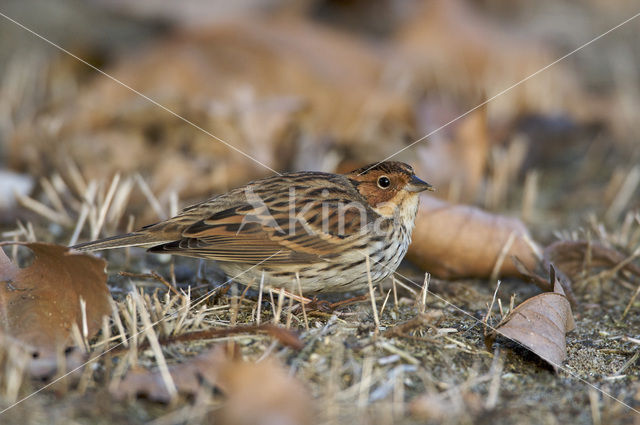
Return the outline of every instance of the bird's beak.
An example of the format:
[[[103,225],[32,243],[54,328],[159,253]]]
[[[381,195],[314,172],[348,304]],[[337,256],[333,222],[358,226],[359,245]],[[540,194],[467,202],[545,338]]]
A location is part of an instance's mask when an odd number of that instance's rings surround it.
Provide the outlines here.
[[[405,187],[406,190],[410,192],[421,192],[425,190],[436,191],[434,187],[428,183],[418,178],[417,176],[413,175],[408,183]]]

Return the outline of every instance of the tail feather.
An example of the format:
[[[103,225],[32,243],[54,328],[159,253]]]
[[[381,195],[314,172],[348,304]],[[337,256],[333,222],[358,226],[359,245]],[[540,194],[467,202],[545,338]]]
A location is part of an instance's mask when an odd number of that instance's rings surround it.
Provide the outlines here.
[[[142,232],[135,232],[92,241],[78,244],[69,248],[79,251],[92,251],[118,248],[134,246],[152,246],[172,241],[156,240],[150,238],[148,233]]]

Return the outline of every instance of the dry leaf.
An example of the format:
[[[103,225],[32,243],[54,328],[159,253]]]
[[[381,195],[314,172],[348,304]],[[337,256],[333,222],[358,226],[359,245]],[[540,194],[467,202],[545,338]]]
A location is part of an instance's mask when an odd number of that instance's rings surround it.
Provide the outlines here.
[[[460,420],[465,415],[475,416],[482,412],[483,406],[481,397],[477,394],[465,389],[459,393],[450,394],[452,392],[442,394],[426,393],[413,399],[409,405],[409,409],[412,415],[425,421],[429,421],[449,423],[454,417],[456,423],[465,423],[470,421]]]
[[[252,363],[230,358],[222,346],[218,346],[181,364],[170,367],[170,373],[179,392],[184,395],[194,395],[203,390],[209,390],[214,387],[220,389],[226,398],[223,407],[217,412],[216,423],[229,424],[303,424],[310,423],[313,413],[309,396],[303,385],[295,379],[274,359],[268,359],[258,363]],[[111,393],[118,399],[142,395],[159,402],[170,402],[170,396],[158,371],[131,371]]]
[[[523,278],[527,278],[544,292],[552,292],[554,289],[554,282],[557,281],[561,286],[572,307],[577,307],[578,302],[573,292],[572,286],[572,282],[561,270],[554,267],[556,279],[554,280],[548,277],[546,278],[535,272],[528,269],[517,257],[513,257],[512,260]],[[545,265],[550,268],[551,263],[546,262]]]
[[[566,341],[565,334],[575,328],[573,317],[570,304],[565,296],[562,286],[556,277],[554,267],[550,266],[550,279],[554,286],[554,291],[540,294],[529,299],[520,304],[504,318],[500,325],[496,328],[496,332],[523,345],[553,366],[556,371],[566,358]]]
[[[220,412],[220,422],[227,425],[250,425],[255,424],[268,425],[272,424],[295,425],[309,424],[313,422],[314,412],[308,392],[301,382],[290,376],[289,371],[273,358],[259,363],[254,363],[235,361],[230,362],[222,370],[220,376],[220,387],[227,396],[227,400]]]
[[[410,247],[407,256],[412,262],[438,277],[445,278],[477,277],[486,278],[491,275],[496,264],[501,255],[504,259],[498,272],[499,276],[521,276],[511,257],[517,257],[531,270],[538,264],[538,259],[534,251],[538,247],[532,242],[528,244],[529,232],[520,220],[486,212],[475,207],[463,205],[453,205],[428,195],[423,194]],[[503,253],[511,234],[513,239],[511,247]]]
[[[219,385],[218,377],[221,369],[227,360],[223,349],[212,349],[177,365],[171,366],[169,370],[177,389],[181,394],[194,395],[203,387],[211,388]],[[126,377],[112,390],[112,395],[119,399],[132,398],[138,396],[144,396],[152,400],[167,403],[171,401],[171,396],[167,389],[160,373],[156,371],[151,372],[146,370],[133,369],[127,373]]]
[[[460,0],[433,0],[428,2],[420,2],[409,21],[397,34],[395,49],[400,54],[395,63],[402,63],[402,68],[410,75],[418,87],[413,89],[429,93],[437,92],[469,99],[480,93],[494,94],[536,72],[555,60],[557,55],[543,40],[537,40],[513,27],[502,26],[484,16],[468,2]],[[535,81],[513,88],[507,96],[502,96],[492,101],[489,106],[490,117],[509,122],[520,113],[534,112],[551,114],[568,110],[577,115],[586,115],[584,96],[568,70],[562,66],[536,76]]]
[[[55,356],[56,349],[67,347],[72,343],[71,334],[72,324],[76,323],[82,331],[83,320],[80,302],[82,298],[86,303],[86,315],[87,337],[91,338],[100,328],[103,315],[110,315],[109,292],[106,282],[105,262],[92,256],[71,252],[67,247],[44,243],[30,243],[4,242],[0,246],[18,244],[29,248],[34,254],[33,263],[28,267],[21,269],[10,261],[0,247],[0,323],[2,332],[20,341],[38,354],[41,358],[47,356]]]
[[[109,74],[275,170],[333,168],[330,158],[323,164],[318,158],[328,158],[328,151],[336,144],[367,155],[372,162],[399,149],[412,117],[408,101],[379,87],[383,59],[368,45],[353,37],[293,16],[276,19],[246,19],[177,33],[137,52],[117,58]],[[109,178],[116,170],[126,174],[138,172],[147,177],[155,194],[173,189],[180,191],[183,198],[200,197],[227,190],[269,173],[267,169],[125,88],[98,74],[94,81],[81,88],[79,97],[57,108],[52,115],[17,124],[7,148],[11,167],[45,175],[51,168],[64,170],[69,157],[73,158],[87,178]],[[385,141],[382,151],[372,151],[380,139]]]
[[[612,268],[621,265],[620,270],[628,272],[640,278],[640,267],[633,263],[628,261],[629,257],[614,249],[597,242],[575,241],[558,241],[548,246],[544,251],[545,260],[553,264],[574,280],[579,277],[587,265],[595,269]],[[590,257],[589,264],[587,264],[587,257]],[[626,264],[620,265],[626,260]]]

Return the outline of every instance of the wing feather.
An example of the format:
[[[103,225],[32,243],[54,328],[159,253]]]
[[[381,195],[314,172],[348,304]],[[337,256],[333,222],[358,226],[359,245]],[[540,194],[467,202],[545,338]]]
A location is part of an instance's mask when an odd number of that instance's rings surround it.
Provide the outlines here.
[[[353,204],[357,191],[348,189],[349,185],[339,181],[327,181],[326,176],[308,172],[308,178],[324,185],[332,198],[328,200],[306,195],[304,191],[317,190],[318,184],[300,185],[306,177],[294,176],[297,190],[295,212],[290,213],[288,198],[288,184],[271,185],[264,183],[258,186],[253,194],[238,194],[225,207],[207,211],[206,203],[187,210],[191,217],[198,216],[198,220],[193,220],[182,230],[180,239],[153,247],[149,251],[213,259],[221,261],[255,264],[262,262],[266,264],[309,263],[319,262],[349,248],[362,239],[361,228],[365,218],[351,209],[339,212],[339,205]],[[307,198],[310,203],[299,202]]]

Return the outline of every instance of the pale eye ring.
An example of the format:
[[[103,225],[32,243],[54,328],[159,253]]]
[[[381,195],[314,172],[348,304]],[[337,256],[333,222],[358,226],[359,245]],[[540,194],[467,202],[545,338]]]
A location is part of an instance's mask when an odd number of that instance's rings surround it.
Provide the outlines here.
[[[386,176],[381,176],[380,178],[379,176],[377,183],[378,187],[383,188],[381,189],[386,189],[390,186],[391,182],[389,178]]]

